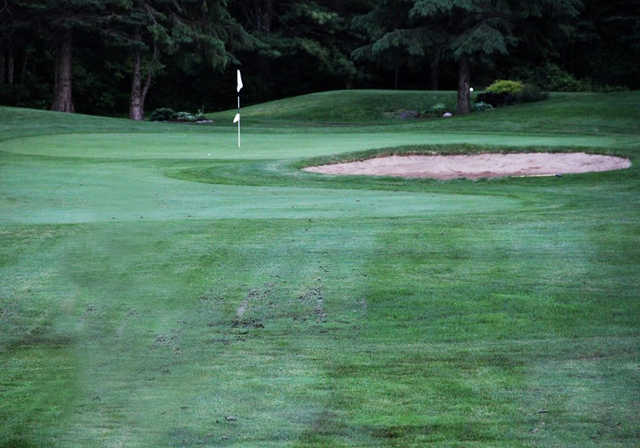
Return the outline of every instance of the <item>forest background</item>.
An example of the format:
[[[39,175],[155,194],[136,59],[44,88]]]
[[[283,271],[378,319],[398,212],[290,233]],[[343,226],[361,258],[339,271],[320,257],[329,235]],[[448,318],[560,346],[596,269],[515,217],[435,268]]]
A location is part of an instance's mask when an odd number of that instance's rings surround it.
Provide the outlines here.
[[[243,105],[317,91],[358,88],[456,90],[460,92],[470,86],[482,88],[496,79],[518,79],[549,91],[603,91],[640,88],[640,0],[299,0],[0,0],[0,104],[144,119],[145,112],[160,107],[207,112],[235,107],[235,69],[240,68],[244,76]]]

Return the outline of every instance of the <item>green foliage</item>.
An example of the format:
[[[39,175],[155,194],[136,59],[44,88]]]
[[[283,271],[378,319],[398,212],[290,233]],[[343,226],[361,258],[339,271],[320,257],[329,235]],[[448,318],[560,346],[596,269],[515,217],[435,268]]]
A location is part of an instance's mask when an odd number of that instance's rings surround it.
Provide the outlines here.
[[[472,104],[472,110],[475,112],[484,112],[489,111],[494,109],[494,108],[491,104],[480,101]]]
[[[436,103],[430,108],[430,112],[433,114],[439,115],[445,112],[446,112],[447,108],[444,103]]]
[[[540,86],[540,88],[547,91],[568,92],[592,91],[592,87],[590,81],[579,80],[556,64],[548,63],[539,67],[520,67],[512,70],[513,76],[523,80],[528,83]]]
[[[150,116],[150,121],[172,121],[177,119],[177,114],[173,109],[165,107],[161,107],[163,108],[158,108],[153,111]]]
[[[544,88],[550,91],[570,92],[589,91],[592,89],[588,82],[579,80],[572,75],[555,64],[545,64],[540,85]]]
[[[197,121],[206,119],[207,118],[203,114],[199,112],[194,114],[194,113],[187,112],[181,111],[182,112],[177,112],[175,115],[175,119],[176,121],[187,122],[195,122]]]
[[[543,91],[541,88],[534,84],[526,83],[521,91],[517,94],[518,102],[522,102],[522,103],[539,101],[547,99],[549,97],[548,93]]]
[[[497,80],[484,90],[489,93],[500,94],[508,94],[515,95],[520,93],[524,89],[524,85],[522,82],[510,80]]]
[[[206,116],[200,110],[196,113],[181,111],[176,112],[172,109],[167,107],[162,107],[156,109],[152,112],[150,117],[150,121],[167,121],[190,122],[194,122],[206,119]]]
[[[496,107],[513,104],[538,101],[545,99],[549,96],[540,89],[540,88],[532,84],[525,84],[519,81],[505,80],[498,80],[493,83],[482,93],[477,96],[478,101],[491,104]]]
[[[640,87],[638,34],[640,19],[635,2],[616,0],[605,2],[566,0],[505,1],[449,0],[353,0],[342,2],[330,0],[254,0],[250,1],[204,0],[13,0],[0,3],[0,46],[1,50],[0,101],[4,104],[44,107],[50,103],[53,84],[54,45],[62,30],[73,29],[74,87],[76,108],[79,112],[124,114],[131,85],[132,55],[139,51],[142,57],[142,80],[150,72],[154,77],[147,100],[149,110],[166,105],[178,110],[192,110],[204,102],[212,109],[228,108],[236,65],[255,75],[244,91],[252,103],[301,93],[357,87],[379,88],[394,85],[414,89],[427,87],[438,89],[432,78],[447,88],[455,88],[455,61],[468,57],[475,85],[503,76],[540,86],[547,91],[615,91],[627,86]],[[12,83],[8,80],[11,59]]]

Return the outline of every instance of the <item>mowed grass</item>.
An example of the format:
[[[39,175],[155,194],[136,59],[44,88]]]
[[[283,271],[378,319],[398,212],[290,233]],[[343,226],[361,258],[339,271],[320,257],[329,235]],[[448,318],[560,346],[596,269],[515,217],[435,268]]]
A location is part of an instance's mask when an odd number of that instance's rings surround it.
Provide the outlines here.
[[[235,129],[218,113],[214,127],[148,123],[0,107],[0,447],[193,447],[216,446],[261,447],[418,446],[459,447],[635,447],[640,441],[640,94],[556,94],[548,101],[459,118],[402,121],[384,117],[384,112],[455,100],[455,93],[327,92],[248,108],[241,149],[235,148]],[[562,151],[567,149],[628,156],[634,165],[625,171],[546,178],[442,181],[323,176],[298,170],[313,162],[360,158],[385,153],[502,151]]]

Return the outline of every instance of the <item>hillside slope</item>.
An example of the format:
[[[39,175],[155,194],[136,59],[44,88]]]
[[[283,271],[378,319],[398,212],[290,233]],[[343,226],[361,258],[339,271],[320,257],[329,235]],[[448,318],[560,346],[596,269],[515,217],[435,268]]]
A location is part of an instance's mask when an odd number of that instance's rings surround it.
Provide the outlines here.
[[[405,127],[422,127],[433,130],[495,132],[536,132],[585,133],[592,135],[607,133],[640,133],[640,91],[603,94],[599,93],[554,93],[545,101],[512,106],[452,119],[432,118],[401,119],[402,111],[425,111],[440,102],[453,112],[457,93],[450,91],[439,91],[343,90],[316,93],[278,100],[242,108],[241,115],[245,123],[255,125],[276,122],[278,126],[300,123],[335,124],[384,124]],[[231,123],[236,109],[209,114],[211,118],[222,124]]]

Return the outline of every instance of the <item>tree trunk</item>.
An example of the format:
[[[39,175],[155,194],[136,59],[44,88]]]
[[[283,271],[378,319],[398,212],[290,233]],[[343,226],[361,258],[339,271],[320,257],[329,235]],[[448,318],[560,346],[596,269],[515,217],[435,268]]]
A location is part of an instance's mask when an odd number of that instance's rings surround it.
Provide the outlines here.
[[[268,34],[271,33],[272,26],[273,10],[273,5],[272,0],[265,0],[265,5],[263,13],[262,26],[264,32]]]
[[[136,50],[134,61],[130,102],[130,106],[129,115],[130,119],[138,121],[143,120],[144,116],[144,102],[142,84],[141,59],[141,55],[139,50]]]
[[[8,47],[7,58],[7,82],[10,86],[14,86],[15,66],[15,62],[13,46],[10,43]]]
[[[152,68],[150,67],[148,71],[144,86],[142,84],[142,74],[141,51],[136,49],[134,60],[134,64],[132,78],[132,83],[130,99],[129,117],[133,120],[139,121],[144,119],[144,106],[147,94],[151,84],[152,74]],[[158,56],[158,48],[154,41],[154,51],[152,64],[155,62]],[[138,34],[136,38],[139,42],[141,40],[141,36]]]
[[[24,57],[22,61],[22,66],[20,74],[20,83],[21,85],[25,85],[27,76],[27,71],[29,59],[29,51],[25,50],[24,55]]]
[[[462,115],[469,114],[471,110],[470,83],[470,73],[469,62],[466,57],[462,57],[458,62],[458,66],[459,70],[458,75],[458,83],[457,106],[456,110],[457,114]]]
[[[264,33],[269,34],[272,28],[273,10],[273,0],[256,0],[254,4],[255,24],[257,30]]]
[[[439,90],[439,85],[440,63],[440,57],[436,56],[431,62],[430,67],[430,90],[436,91]]]
[[[72,34],[71,30],[66,30],[56,50],[54,91],[54,98],[51,110],[63,112],[74,112],[74,107],[72,97]]]
[[[6,70],[5,54],[4,49],[0,49],[0,85],[5,84],[6,76],[5,78]]]
[[[397,65],[394,70],[394,89],[396,90],[398,89],[399,79],[399,68]]]

